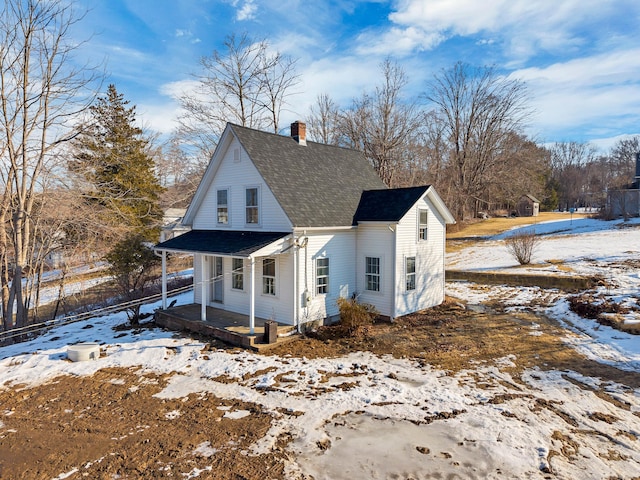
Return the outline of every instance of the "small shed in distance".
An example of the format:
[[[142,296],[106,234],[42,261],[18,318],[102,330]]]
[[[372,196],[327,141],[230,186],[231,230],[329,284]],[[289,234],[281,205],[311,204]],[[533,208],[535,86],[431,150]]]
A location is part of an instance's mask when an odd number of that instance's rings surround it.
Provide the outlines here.
[[[538,216],[539,210],[540,201],[531,195],[527,194],[521,196],[516,206],[516,211],[518,216],[524,217],[529,216]]]

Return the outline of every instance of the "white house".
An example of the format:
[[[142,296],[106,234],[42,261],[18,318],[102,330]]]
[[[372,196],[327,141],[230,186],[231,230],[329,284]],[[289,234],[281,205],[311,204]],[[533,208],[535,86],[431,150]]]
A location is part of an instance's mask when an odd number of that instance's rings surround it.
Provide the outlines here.
[[[157,251],[189,253],[194,255],[194,303],[200,304],[202,320],[206,320],[207,306],[248,315],[252,333],[256,316],[301,328],[308,322],[318,322],[338,315],[337,298],[356,296],[359,301],[374,305],[382,315],[393,318],[440,304],[444,298],[445,225],[455,221],[432,186],[424,186],[395,189],[387,189],[365,158],[358,151],[306,141],[305,124],[295,121],[288,137],[228,124],[182,222],[192,230],[155,246]]]

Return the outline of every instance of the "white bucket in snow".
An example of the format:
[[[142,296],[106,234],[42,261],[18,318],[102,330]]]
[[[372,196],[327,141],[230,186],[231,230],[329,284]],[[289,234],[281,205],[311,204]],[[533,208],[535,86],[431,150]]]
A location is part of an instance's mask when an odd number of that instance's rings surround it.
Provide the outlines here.
[[[80,344],[71,345],[67,347],[67,355],[69,359],[74,362],[84,361],[91,360],[97,360],[100,356],[100,348],[99,344],[95,343],[78,343]]]

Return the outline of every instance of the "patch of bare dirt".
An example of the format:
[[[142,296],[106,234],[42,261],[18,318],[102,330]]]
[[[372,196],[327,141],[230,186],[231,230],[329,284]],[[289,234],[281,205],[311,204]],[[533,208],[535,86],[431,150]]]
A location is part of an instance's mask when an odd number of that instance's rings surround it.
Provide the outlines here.
[[[0,411],[3,425],[0,431],[0,479],[52,479],[78,468],[69,478],[111,479],[116,478],[187,478],[197,472],[200,478],[233,479],[283,479],[287,445],[291,438],[285,435],[268,455],[251,456],[251,446],[266,434],[273,419],[256,404],[225,401],[210,394],[190,395],[183,399],[165,400],[154,397],[166,384],[168,377],[130,370],[113,368],[102,370],[90,377],[60,377],[44,385],[32,388],[13,387],[9,390],[0,390]],[[351,338],[339,327],[323,327],[312,336],[294,340],[267,353],[311,358],[340,356],[356,351],[368,351],[416,360],[424,366],[431,365],[453,372],[499,362],[501,370],[510,372],[517,383],[520,371],[532,367],[571,371],[636,388],[640,387],[640,374],[620,371],[582,357],[562,340],[567,333],[554,322],[531,314],[494,311],[473,311],[451,298],[439,307],[399,319],[395,323],[381,322],[371,325],[366,334]],[[533,398],[533,408],[548,410],[560,416],[571,426],[576,422],[557,404]],[[574,456],[571,441],[558,437],[556,455]],[[228,418],[223,415],[230,409],[251,412],[244,418]],[[344,383],[326,388],[351,389],[355,384],[345,377]],[[613,422],[616,418],[595,412],[593,420]],[[499,403],[526,395],[514,393],[511,398],[496,396],[493,401]],[[596,393],[612,402],[618,401],[611,394],[593,389]],[[289,381],[287,374],[282,373],[273,388]],[[326,372],[327,379],[336,375]],[[622,430],[620,435],[633,435]]]
[[[599,295],[589,292],[568,297],[570,309],[581,317],[588,318],[595,320],[602,325],[608,326],[631,334],[640,335],[640,326],[636,324],[626,324],[624,316],[632,311],[638,312],[640,309],[637,305],[622,305],[614,299],[601,294]]]
[[[47,384],[28,389],[15,389],[0,391],[0,407],[5,414],[1,419],[4,425],[0,433],[0,479],[52,479],[81,466],[73,478],[107,479],[120,478],[184,478],[191,472],[202,470],[199,478],[234,479],[260,479],[283,478],[282,451],[256,456],[246,454],[246,449],[265,435],[271,424],[272,417],[256,405],[243,402],[227,402],[209,394],[191,395],[184,399],[168,400],[153,397],[166,383],[166,377],[147,374],[141,375],[130,370],[110,368],[99,371],[91,377],[59,377]],[[244,418],[225,418],[225,411],[245,410],[251,413]]]
[[[482,363],[491,364],[508,356],[514,365],[500,368],[516,375],[523,370],[535,366],[545,370],[572,370],[583,375],[623,384],[633,388],[640,387],[640,373],[622,371],[586,358],[564,343],[563,338],[570,334],[551,319],[528,313],[507,313],[498,311],[478,312],[468,309],[454,299],[449,298],[440,306],[400,318],[393,322],[378,322],[371,326],[366,336],[350,337],[344,335],[344,329],[338,325],[323,326],[308,336],[269,350],[268,354],[313,358],[322,357],[337,357],[356,351],[369,351],[381,355],[392,355],[397,358],[410,358],[452,372],[475,368]]]

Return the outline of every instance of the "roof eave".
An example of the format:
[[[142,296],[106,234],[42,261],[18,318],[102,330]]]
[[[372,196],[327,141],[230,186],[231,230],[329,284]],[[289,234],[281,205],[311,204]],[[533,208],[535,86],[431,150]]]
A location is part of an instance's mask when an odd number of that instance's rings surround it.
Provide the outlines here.
[[[187,226],[193,226],[193,220],[207,193],[209,185],[215,174],[222,160],[222,151],[228,148],[230,140],[233,136],[233,130],[228,123],[221,137],[207,166],[190,204],[185,213],[182,223]]]
[[[434,205],[436,209],[442,216],[446,224],[455,224],[456,222],[455,217],[451,213],[441,198],[433,187],[434,186],[430,186],[427,190],[426,195],[431,201]]]

